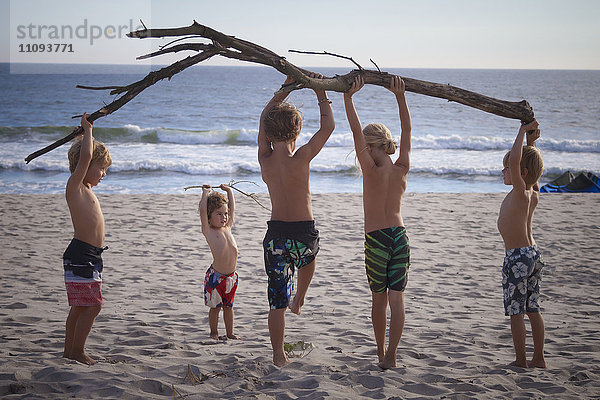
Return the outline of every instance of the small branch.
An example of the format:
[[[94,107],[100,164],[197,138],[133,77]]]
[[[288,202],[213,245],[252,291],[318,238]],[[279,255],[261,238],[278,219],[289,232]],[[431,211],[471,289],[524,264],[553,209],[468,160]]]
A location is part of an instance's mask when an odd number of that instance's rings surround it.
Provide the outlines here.
[[[178,399],[185,400],[185,398],[178,389],[177,390],[173,384],[171,384],[172,389],[173,393],[173,399],[177,400]]]
[[[379,72],[381,72],[381,70],[375,62],[371,59],[370,58],[371,63],[373,63],[375,67],[376,67]]]
[[[208,376],[203,374],[204,373],[200,372],[200,377],[199,377],[193,372],[190,364],[188,364],[187,374],[186,375],[183,380],[185,384],[187,379],[194,386],[197,384],[202,384],[204,380],[208,380]]]
[[[76,88],[84,89],[89,90],[109,90],[118,89],[122,89],[126,86],[108,86],[100,87],[90,86],[80,85],[76,85]]]
[[[170,47],[165,49],[161,47],[161,49],[149,54],[144,55],[136,57],[136,60],[141,60],[146,59],[160,55],[170,53],[176,53],[176,52],[189,50],[190,51],[205,51],[213,49],[215,47],[212,45],[200,43],[187,43],[185,44],[181,44]]]
[[[271,209],[263,205],[257,198],[255,193],[247,193],[234,186],[240,183],[250,183],[259,186],[255,182],[242,180],[243,181],[236,181],[232,180],[226,185],[228,186],[245,196],[250,198],[260,206],[266,210],[271,212]],[[184,187],[185,192],[189,189],[199,188],[203,188],[203,185],[195,185],[191,186]],[[219,186],[209,186],[213,189],[217,189],[220,188],[220,184]]]
[[[194,38],[198,38],[200,36],[195,35],[191,35],[191,36],[184,37],[176,39],[164,45],[159,46],[161,50],[170,45],[177,42],[185,40]]]
[[[351,57],[344,56],[328,52],[327,51],[319,52],[302,51],[296,50],[288,50],[289,52],[303,54],[323,55],[327,55],[336,57],[348,60],[350,61],[357,66],[359,70],[363,70],[363,68]]]

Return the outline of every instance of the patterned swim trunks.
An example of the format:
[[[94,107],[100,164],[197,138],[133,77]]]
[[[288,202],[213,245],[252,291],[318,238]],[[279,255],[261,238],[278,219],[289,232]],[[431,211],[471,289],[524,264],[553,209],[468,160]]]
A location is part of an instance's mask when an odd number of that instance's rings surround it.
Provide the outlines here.
[[[268,278],[268,301],[271,309],[279,309],[288,307],[293,289],[293,279],[295,271],[313,262],[319,250],[319,233],[313,221],[286,222],[280,221],[268,221],[268,229],[263,242],[265,268]]]
[[[238,275],[236,271],[229,275],[224,275],[215,270],[211,265],[205,273],[204,292],[205,305],[211,308],[228,307],[233,307],[234,299],[238,284]]]
[[[544,263],[540,252],[536,245],[532,246],[507,250],[502,269],[502,281],[505,316],[523,314],[531,312],[539,312],[539,283],[541,279]]]
[[[101,254],[105,248],[99,248],[74,238],[70,243],[63,255],[63,259],[64,279],[67,292],[68,302],[70,306],[95,306],[102,305],[103,300],[101,291],[103,264]]]
[[[410,261],[410,244],[404,227],[392,227],[378,230],[365,234],[365,264],[367,277],[371,291],[377,293],[383,293],[388,289],[398,291],[404,291],[407,284]]]

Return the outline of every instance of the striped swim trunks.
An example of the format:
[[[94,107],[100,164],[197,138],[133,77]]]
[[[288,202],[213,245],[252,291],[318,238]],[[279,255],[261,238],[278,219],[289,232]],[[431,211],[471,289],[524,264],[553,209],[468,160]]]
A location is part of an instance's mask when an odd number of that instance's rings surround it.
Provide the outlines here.
[[[405,227],[393,227],[378,230],[371,232],[365,234],[365,264],[367,277],[371,291],[377,293],[383,293],[388,289],[398,291],[404,291],[407,283],[410,260],[410,246]]]
[[[99,248],[82,241],[74,238],[69,245],[63,255],[63,259],[64,279],[67,292],[68,301],[70,306],[96,306],[101,305],[103,300],[101,291],[102,279],[103,263],[101,255],[105,248]]]

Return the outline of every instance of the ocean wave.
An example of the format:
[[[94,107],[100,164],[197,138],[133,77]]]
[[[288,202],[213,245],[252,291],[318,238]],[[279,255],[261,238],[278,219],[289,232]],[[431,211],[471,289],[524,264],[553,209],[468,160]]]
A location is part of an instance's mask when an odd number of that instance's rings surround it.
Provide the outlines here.
[[[481,136],[472,136],[462,137],[458,135],[440,136],[426,135],[421,137],[412,135],[411,142],[413,148],[430,149],[482,150],[504,150],[508,151],[513,145],[514,138],[508,138]],[[541,138],[537,144],[541,151],[545,150],[563,152],[588,152],[595,153],[600,152],[600,141],[590,140],[554,139],[546,138]]]
[[[257,162],[247,162],[241,161],[204,163],[175,160],[146,160],[142,161],[116,161],[109,169],[108,174],[134,174],[175,173],[179,173],[191,175],[239,175],[260,174],[260,167]],[[433,166],[423,165],[416,165],[412,164],[410,174],[417,174],[425,173],[440,176],[448,175],[463,176],[501,176],[501,170],[497,167],[488,168],[484,167]],[[12,170],[48,173],[69,173],[68,164],[63,161],[41,160],[33,164],[26,164],[20,161],[0,159],[0,172]],[[330,164],[312,163],[310,169],[313,174],[322,174],[358,175],[358,167],[353,164]],[[544,169],[544,177],[550,177],[560,175],[568,170],[575,173],[574,168],[550,167]],[[590,170],[597,175],[600,171]]]
[[[94,137],[101,141],[108,143],[139,143],[195,145],[256,145],[258,129],[190,130],[157,127],[150,128],[143,128],[137,125],[129,124],[120,127],[94,127]],[[435,149],[472,150],[477,151],[500,150],[507,151],[511,148],[514,138],[508,137],[446,135],[442,136],[430,135],[420,135],[413,133],[411,141],[413,149]],[[0,127],[0,142],[36,142],[45,143],[54,141],[69,134],[74,127],[58,126],[43,126],[39,127]],[[600,140],[555,139],[543,137],[539,140],[538,145],[541,150],[571,153],[600,153]],[[334,132],[327,142],[326,147],[353,147],[352,135],[348,132],[338,133]],[[312,133],[302,133],[298,140],[298,146],[307,143]]]

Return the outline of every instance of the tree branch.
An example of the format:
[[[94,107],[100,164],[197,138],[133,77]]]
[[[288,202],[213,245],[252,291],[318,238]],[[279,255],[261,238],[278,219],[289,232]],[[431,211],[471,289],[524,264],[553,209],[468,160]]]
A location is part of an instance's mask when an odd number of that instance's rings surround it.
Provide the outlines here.
[[[91,114],[87,119],[91,122],[110,114],[122,107],[144,90],[159,81],[166,78],[170,79],[174,75],[189,67],[213,56],[218,53],[218,50],[214,49],[196,55],[188,57],[160,70],[151,72],[143,79],[130,85],[123,87],[114,87],[110,94],[125,93],[119,98]],[[84,133],[82,127],[77,127],[67,136],[27,156],[24,161],[28,164],[32,160],[70,141],[79,135]],[[85,87],[89,89],[95,88]]]
[[[288,92],[305,88],[330,91],[345,92],[350,88],[354,79],[358,74],[362,75],[365,83],[385,87],[389,87],[391,75],[383,71],[372,61],[379,71],[365,70],[350,57],[342,56],[327,52],[320,53],[293,51],[298,53],[331,55],[352,61],[359,69],[340,76],[317,78],[310,78],[311,71],[300,68],[289,62],[285,58],[259,45],[221,33],[209,27],[200,24],[194,20],[193,24],[187,27],[160,29],[143,29],[127,34],[132,38],[188,37],[192,39],[202,38],[210,40],[212,44],[190,43],[172,44],[180,40],[178,38],[157,51],[137,58],[144,59],[164,54],[188,50],[201,52],[196,55],[188,57],[160,70],[151,72],[143,79],[126,86],[111,86],[101,87],[79,86],[77,87],[93,90],[111,89],[110,95],[124,93],[121,97],[90,115],[88,119],[92,122],[117,110],[130,101],[148,87],[165,78],[169,79],[174,75],[191,66],[216,55],[228,58],[270,66],[293,79],[294,83],[280,87],[279,92]],[[530,105],[524,100],[517,102],[504,101],[452,86],[403,77],[406,91],[449,100],[500,116],[520,120],[526,123],[534,120],[534,114]],[[30,155],[24,160],[28,163],[35,158],[71,140],[83,132],[79,126],[68,136]]]
[[[326,51],[320,52],[306,51],[302,51],[290,49],[289,52],[302,54],[321,55],[328,55],[348,60],[355,64],[359,70],[363,70],[362,66],[359,65],[352,57],[344,56],[332,53]]]

